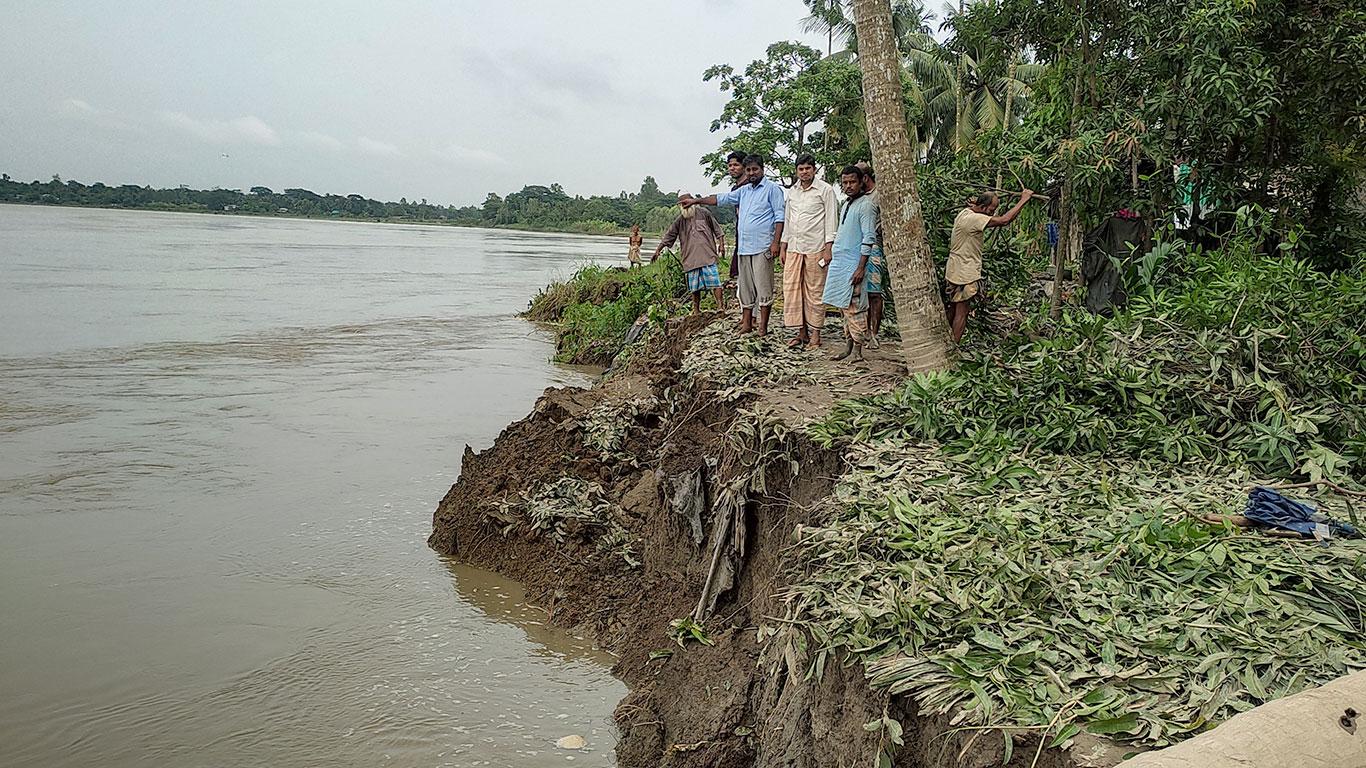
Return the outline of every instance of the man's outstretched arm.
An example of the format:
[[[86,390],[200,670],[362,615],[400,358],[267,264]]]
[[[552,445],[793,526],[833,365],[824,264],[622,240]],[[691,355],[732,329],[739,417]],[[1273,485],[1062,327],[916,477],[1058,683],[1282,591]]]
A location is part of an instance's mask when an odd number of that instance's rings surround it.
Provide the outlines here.
[[[1034,194],[1032,190],[1028,189],[1024,189],[1021,194],[1020,200],[1011,209],[1001,216],[992,217],[986,226],[989,227],[1002,227],[1011,223],[1018,215],[1024,206]]]

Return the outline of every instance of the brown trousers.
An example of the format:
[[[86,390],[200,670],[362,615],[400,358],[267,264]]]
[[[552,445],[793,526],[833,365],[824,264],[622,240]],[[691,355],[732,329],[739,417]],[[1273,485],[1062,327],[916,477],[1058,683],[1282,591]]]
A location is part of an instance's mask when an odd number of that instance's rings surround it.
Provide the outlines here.
[[[825,306],[822,300],[826,275],[825,269],[819,266],[820,254],[805,254],[788,251],[783,269],[784,326],[791,328],[798,328],[804,325],[809,329],[819,330],[824,323]]]

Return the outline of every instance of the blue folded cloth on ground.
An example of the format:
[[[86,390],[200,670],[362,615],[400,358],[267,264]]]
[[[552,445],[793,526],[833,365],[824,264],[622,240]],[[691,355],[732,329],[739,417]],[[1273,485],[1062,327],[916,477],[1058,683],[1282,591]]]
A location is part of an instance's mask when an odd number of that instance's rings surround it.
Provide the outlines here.
[[[1305,536],[1313,536],[1317,523],[1326,523],[1332,537],[1355,537],[1361,534],[1351,525],[1333,520],[1321,514],[1314,505],[1290,499],[1271,489],[1259,486],[1250,491],[1244,516],[1255,522],[1269,526],[1293,531]]]

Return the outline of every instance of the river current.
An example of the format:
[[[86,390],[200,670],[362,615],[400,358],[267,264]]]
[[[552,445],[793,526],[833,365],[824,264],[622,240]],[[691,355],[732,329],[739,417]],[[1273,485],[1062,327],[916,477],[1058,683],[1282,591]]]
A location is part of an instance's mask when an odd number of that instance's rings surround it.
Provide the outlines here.
[[[464,445],[484,448],[550,384],[584,383],[581,373],[552,366],[547,336],[515,317],[539,287],[591,261],[623,260],[624,243],[610,239],[435,227],[0,205],[0,766],[67,766],[611,766],[611,710],[626,690],[607,672],[611,659],[584,640],[554,628],[503,578],[443,561],[424,546],[435,504],[457,477]],[[555,739],[574,733],[588,740],[586,751],[557,750]]]

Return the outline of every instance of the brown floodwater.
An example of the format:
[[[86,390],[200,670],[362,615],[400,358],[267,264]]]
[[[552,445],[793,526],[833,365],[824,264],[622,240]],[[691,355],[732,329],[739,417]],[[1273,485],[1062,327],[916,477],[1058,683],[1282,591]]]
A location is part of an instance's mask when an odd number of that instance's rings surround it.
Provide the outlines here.
[[[483,449],[550,384],[583,383],[585,374],[552,366],[548,337],[514,316],[541,285],[591,261],[619,259],[624,244],[610,239],[429,227],[9,206],[0,205],[0,506],[0,766],[21,766],[604,766],[612,764],[611,710],[626,690],[608,671],[612,659],[585,640],[549,626],[509,580],[441,560],[424,546],[433,507],[457,476],[464,444]],[[588,740],[585,752],[557,750],[554,741],[574,733]]]

